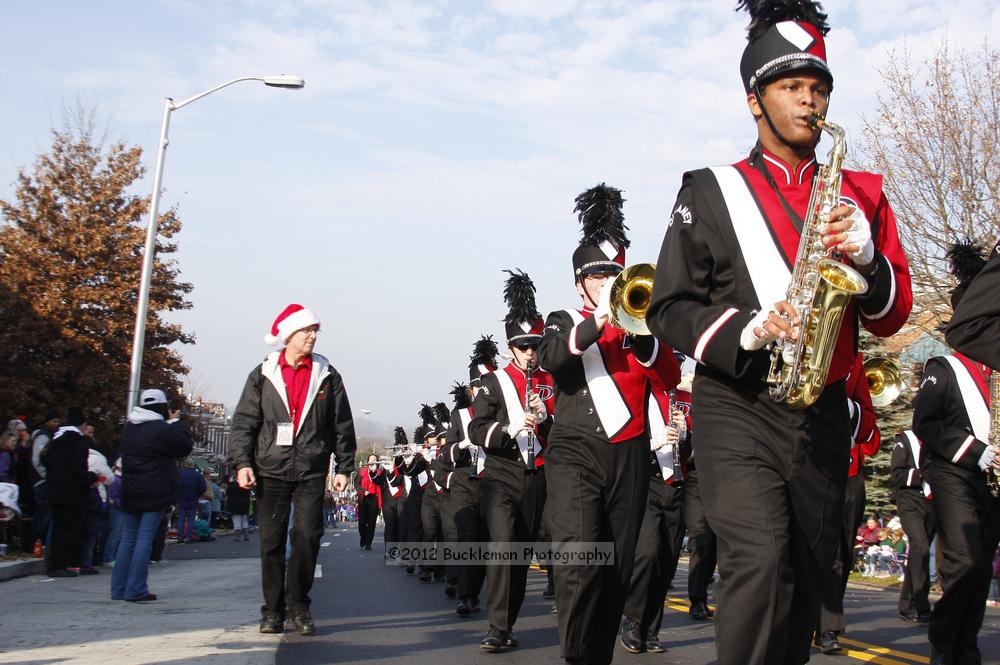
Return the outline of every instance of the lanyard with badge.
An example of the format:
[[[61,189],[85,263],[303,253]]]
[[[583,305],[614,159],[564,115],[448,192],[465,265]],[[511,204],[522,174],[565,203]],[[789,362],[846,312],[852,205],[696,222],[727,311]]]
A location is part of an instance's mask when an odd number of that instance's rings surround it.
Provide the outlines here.
[[[277,427],[276,445],[281,446],[288,447],[293,445],[294,435],[294,422],[278,422]]]

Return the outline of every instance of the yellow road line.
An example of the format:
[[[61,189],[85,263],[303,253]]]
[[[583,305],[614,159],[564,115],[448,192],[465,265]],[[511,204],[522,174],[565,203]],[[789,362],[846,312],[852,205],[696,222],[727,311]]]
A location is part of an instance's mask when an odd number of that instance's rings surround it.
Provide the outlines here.
[[[842,644],[846,644],[861,647],[871,652],[890,655],[906,659],[913,662],[927,664],[931,663],[929,657],[896,650],[889,648],[863,642],[841,636],[837,638]]]

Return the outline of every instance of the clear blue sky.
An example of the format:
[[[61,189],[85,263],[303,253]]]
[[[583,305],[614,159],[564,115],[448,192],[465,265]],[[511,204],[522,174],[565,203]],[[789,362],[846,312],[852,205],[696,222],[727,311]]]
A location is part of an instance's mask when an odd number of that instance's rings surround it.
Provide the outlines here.
[[[10,197],[16,173],[49,145],[49,131],[78,100],[95,108],[110,137],[141,145],[151,168],[164,97],[183,98],[239,75],[290,73],[306,78],[306,89],[292,93],[245,82],[174,113],[164,181],[164,204],[177,206],[184,223],[178,256],[184,279],[194,284],[193,309],[176,317],[199,341],[181,352],[192,369],[191,386],[232,407],[248,371],[269,349],[261,341],[275,314],[291,301],[316,310],[325,325],[318,347],[343,373],[352,403],[386,424],[413,425],[419,402],[444,399],[452,380],[467,378],[467,356],[481,332],[502,338],[502,268],[521,267],[535,279],[542,312],[577,304],[569,258],[579,235],[572,209],[574,195],[603,180],[624,190],[633,246],[628,261],[654,260],[683,170],[738,160],[755,140],[737,73],[746,18],[731,11],[736,2],[521,0],[481,2],[288,2],[7,2],[0,6],[0,76],[5,84],[0,119],[5,129],[0,151],[0,196]],[[892,48],[910,48],[918,61],[946,34],[956,44],[974,47],[1000,28],[1000,8],[987,0],[846,2],[826,2],[833,29],[827,41],[836,85],[830,117],[857,133],[860,114],[872,111],[880,68]],[[151,175],[137,191],[149,194]]]

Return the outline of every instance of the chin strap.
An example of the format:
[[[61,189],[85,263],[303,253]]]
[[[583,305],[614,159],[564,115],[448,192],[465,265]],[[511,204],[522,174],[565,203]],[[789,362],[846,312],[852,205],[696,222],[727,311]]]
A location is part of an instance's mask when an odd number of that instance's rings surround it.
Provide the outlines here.
[[[584,296],[586,300],[590,303],[591,307],[596,310],[597,308],[597,304],[591,297],[585,285],[584,278],[582,277],[578,280],[582,287]]]

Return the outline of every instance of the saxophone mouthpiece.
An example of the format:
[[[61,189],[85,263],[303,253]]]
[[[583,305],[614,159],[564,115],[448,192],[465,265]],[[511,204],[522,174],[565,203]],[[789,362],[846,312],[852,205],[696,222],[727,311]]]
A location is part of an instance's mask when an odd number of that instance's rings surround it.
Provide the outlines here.
[[[817,113],[813,112],[808,116],[807,120],[809,125],[814,128],[822,128],[822,123],[824,123],[825,119],[824,117]]]

